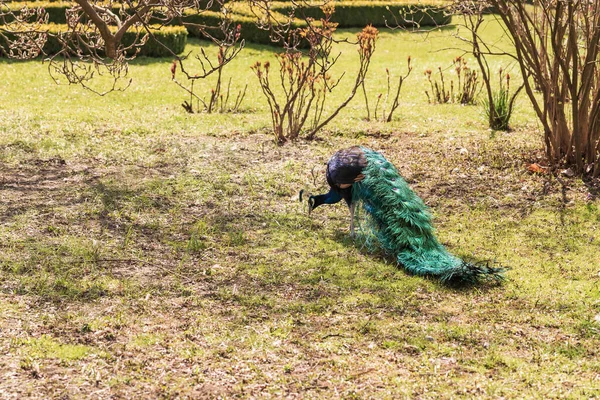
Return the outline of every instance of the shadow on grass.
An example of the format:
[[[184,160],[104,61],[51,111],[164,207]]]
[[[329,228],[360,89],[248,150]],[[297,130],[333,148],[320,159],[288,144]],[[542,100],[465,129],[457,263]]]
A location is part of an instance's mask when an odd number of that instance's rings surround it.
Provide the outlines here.
[[[327,237],[317,231],[312,232],[317,240],[327,242],[322,250],[302,249],[301,234],[307,219],[303,215],[257,208],[233,185],[226,201],[212,196],[195,205],[189,204],[176,188],[176,179],[163,176],[147,182],[135,174],[122,178],[101,170],[74,171],[62,164],[37,168],[3,170],[3,221],[11,225],[14,232],[6,253],[0,256],[0,270],[4,279],[3,291],[31,295],[48,302],[88,302],[104,297],[139,297],[151,292],[167,296],[196,296],[209,300],[227,312],[232,305],[246,311],[270,309],[275,315],[307,309],[323,314],[352,298],[365,297],[396,314],[417,312],[424,305],[411,294],[418,288],[449,290],[448,286],[433,279],[410,277],[381,254],[369,254],[361,250],[365,258],[376,261],[363,266],[355,253],[347,260],[344,253],[353,253],[355,242],[341,231]],[[212,182],[196,182],[208,186],[207,193],[217,193],[224,184],[217,177]],[[313,263],[307,270],[299,264],[307,262]],[[33,211],[31,218],[21,219]]]
[[[51,196],[35,197],[42,192],[53,195],[62,190],[64,183],[72,174],[70,171],[64,168],[66,162],[61,158],[58,157],[46,160],[32,160],[26,167],[14,170],[8,169],[0,169],[1,174],[0,183],[0,190],[3,194],[2,203],[2,211],[1,220],[5,222],[16,216],[24,214],[29,210],[34,210],[38,212],[43,212],[51,210],[53,205],[47,203]]]
[[[583,180],[583,181],[587,188],[589,192],[588,200],[594,200],[600,197],[600,178],[588,178]]]
[[[1,213],[0,218],[5,227],[4,234],[7,240],[0,248],[4,248],[0,257],[0,272],[5,283],[2,287],[4,291],[34,295],[43,300],[61,302],[67,300],[90,301],[119,292],[138,285],[131,281],[131,276],[145,264],[139,262],[137,253],[145,247],[154,250],[151,244],[161,240],[161,232],[150,224],[137,222],[130,214],[134,211],[144,210],[148,212],[165,213],[171,204],[168,198],[158,195],[151,196],[146,187],[133,185],[113,179],[103,179],[89,170],[72,170],[62,159],[58,162],[41,161],[23,164],[16,168],[1,167],[0,189],[2,193]],[[134,230],[142,245],[138,248],[130,236]],[[163,254],[165,249],[157,249],[158,253]]]

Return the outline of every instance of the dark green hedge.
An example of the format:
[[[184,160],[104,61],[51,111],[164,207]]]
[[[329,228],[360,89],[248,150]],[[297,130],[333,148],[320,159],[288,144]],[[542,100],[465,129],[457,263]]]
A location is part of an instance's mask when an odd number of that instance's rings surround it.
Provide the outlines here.
[[[72,8],[74,3],[62,1],[35,1],[26,3],[20,2],[12,2],[4,3],[4,5],[8,6],[10,10],[17,11],[26,6],[30,8],[44,8],[48,15],[48,22],[56,24],[66,24],[66,15],[65,13],[67,9]]]
[[[167,27],[163,26],[160,30],[154,29],[153,34],[160,43],[159,43],[151,38],[141,47],[139,55],[151,57],[169,57],[173,55],[163,47],[160,42],[177,54],[183,53],[187,42],[188,32],[185,27],[177,26],[171,26]],[[135,38],[135,34],[132,32],[127,32],[124,38],[124,44],[130,44]]]
[[[183,53],[186,44],[188,33],[184,27],[173,26],[171,27],[163,27],[159,30],[153,30],[155,37],[176,53]],[[56,54],[63,48],[58,38],[62,32],[67,31],[67,26],[58,24],[50,24],[43,27],[49,33],[47,41],[43,48],[45,53],[51,55]],[[168,57],[172,54],[153,39],[149,39],[140,49],[139,55],[151,57]],[[136,38],[135,32],[129,31],[123,36],[123,44],[130,45]]]
[[[58,0],[37,0],[39,1],[21,2],[9,2],[2,4],[9,7],[10,10],[17,11],[21,9],[25,6],[32,8],[36,8],[40,7],[45,9],[48,14],[48,22],[56,24],[66,24],[66,10],[74,6],[73,2]],[[220,5],[215,1],[213,1],[209,10],[214,11],[220,11]],[[112,7],[111,11],[118,15],[120,4],[116,4]],[[201,7],[205,7],[209,5],[208,0],[200,0]]]
[[[363,27],[369,24],[378,27],[386,27],[386,22],[391,26],[395,26],[396,21],[402,26],[410,26],[415,25],[405,21],[414,21],[421,26],[437,26],[449,24],[452,16],[445,14],[440,2],[432,2],[430,6],[416,0],[412,2],[393,2],[353,1],[335,2],[335,11],[331,21],[338,22],[338,28]],[[320,20],[324,15],[320,7],[301,7],[296,10],[296,17],[309,17]],[[293,10],[290,2],[273,3],[273,10],[283,14],[288,14]]]
[[[32,8],[38,8],[40,7],[45,9],[49,15],[49,23],[61,24],[66,23],[66,16],[65,11],[75,5],[75,3],[71,1],[57,0],[36,0],[38,1],[19,2],[21,1],[3,3],[3,6],[7,6],[11,11],[17,11],[21,9],[25,6]],[[209,10],[214,11],[220,11],[220,5],[215,1],[213,1]],[[208,0],[199,0],[201,7],[205,7],[209,4]],[[115,3],[111,10],[116,13],[120,8],[119,4]]]
[[[332,19],[339,24],[339,28],[352,27],[362,27],[368,24],[380,27],[385,26],[387,20],[389,24],[395,24],[394,17],[406,26],[405,20],[413,20],[424,26],[444,25],[450,23],[450,16],[445,14],[441,2],[434,0],[423,3],[418,0],[404,1],[347,1],[335,1],[335,13]],[[18,2],[12,2],[4,3],[14,10],[18,10],[26,4],[44,8],[49,13],[49,23],[62,24],[66,23],[65,11],[72,6],[73,2],[57,1],[37,1],[28,3]],[[231,4],[227,7],[235,14],[234,19],[244,26],[246,32],[251,32],[248,36],[262,38],[257,43],[268,43],[260,33],[255,35],[254,29],[246,25],[253,23],[253,19],[245,10],[250,8],[245,1],[227,1]],[[323,13],[319,6],[313,7],[302,7],[296,10],[296,16],[301,17],[310,17],[318,20],[323,17]],[[272,11],[286,15],[292,11],[292,2],[273,2]],[[215,21],[219,5],[215,0],[212,4],[213,12],[204,13],[198,16],[201,21],[204,15],[206,20]],[[208,4],[208,0],[202,0],[201,4]],[[113,11],[117,13],[117,5]]]
[[[256,18],[248,16],[236,15],[231,15],[232,27],[240,25],[240,37],[248,42],[253,43],[272,45],[276,43],[272,39],[268,30],[264,30],[259,28],[256,23]],[[222,21],[222,14],[218,12],[205,12],[199,15],[189,15],[184,18],[185,22],[209,26],[218,26]],[[213,28],[208,30],[210,34],[218,38],[222,38],[223,34],[219,28]],[[203,38],[202,33],[192,27],[187,27],[191,36]],[[297,20],[292,23],[292,29],[306,26],[305,21]]]

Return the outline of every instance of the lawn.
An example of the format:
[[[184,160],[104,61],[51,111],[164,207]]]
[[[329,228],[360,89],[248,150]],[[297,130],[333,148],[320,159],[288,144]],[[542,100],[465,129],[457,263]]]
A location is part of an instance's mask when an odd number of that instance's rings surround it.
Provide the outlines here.
[[[595,188],[574,177],[530,173],[527,166],[544,161],[540,129],[525,95],[519,98],[511,132],[489,132],[479,106],[428,105],[424,69],[442,67],[451,75],[450,63],[460,53],[455,27],[424,34],[382,31],[367,82],[371,105],[385,88],[385,68],[398,77],[411,55],[414,69],[403,88],[400,108],[392,124],[365,120],[364,100],[359,96],[312,142],[302,140],[279,147],[273,144],[268,110],[250,66],[256,61],[275,60],[270,47],[248,45],[226,71],[236,91],[249,83],[241,112],[233,114],[187,114],[180,105],[188,97],[171,80],[170,59],[139,59],[130,66],[133,84],[126,92],[100,97],[78,87],[55,84],[42,63],[0,61],[0,392],[2,398],[231,398],[235,397],[384,398],[592,398],[600,396],[600,261],[600,213]],[[382,151],[432,209],[439,239],[455,254],[510,266],[505,283],[456,288],[407,274],[391,261],[358,248],[348,234],[348,210],[342,205],[319,208],[309,217],[297,198],[298,190],[325,191],[324,163],[335,150],[357,143]],[[358,55],[349,45],[340,45],[342,55],[333,74],[348,73],[332,96],[329,109],[346,97]],[[508,59],[494,61],[494,68],[509,68],[517,83],[520,74]],[[207,43],[191,41],[187,50],[216,52]],[[500,28],[492,22],[485,33],[496,38]],[[211,82],[201,82],[200,91],[208,93]]]

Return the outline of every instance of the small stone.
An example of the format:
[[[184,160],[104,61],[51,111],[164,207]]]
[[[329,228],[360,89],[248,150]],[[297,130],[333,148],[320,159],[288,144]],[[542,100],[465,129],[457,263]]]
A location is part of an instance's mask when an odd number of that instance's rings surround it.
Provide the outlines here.
[[[469,153],[469,151],[465,148],[461,148],[459,151],[460,154],[463,155],[468,155]]]
[[[417,346],[406,344],[403,347],[404,351],[405,351],[410,354],[416,354],[420,353],[420,349]]]
[[[570,178],[574,176],[575,176],[575,172],[570,168],[563,170],[561,170],[561,174]]]

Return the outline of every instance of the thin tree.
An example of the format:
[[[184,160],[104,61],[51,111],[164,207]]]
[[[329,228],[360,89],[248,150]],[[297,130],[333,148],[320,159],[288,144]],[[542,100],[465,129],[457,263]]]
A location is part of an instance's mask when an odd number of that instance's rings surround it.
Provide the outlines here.
[[[600,71],[598,67],[600,48],[600,2],[587,0],[532,0],[527,2],[520,0],[489,0],[488,4],[497,11],[515,48],[515,58],[525,79],[525,90],[543,127],[546,152],[549,159],[555,165],[562,163],[571,167],[579,173],[589,173],[596,177],[600,176]]]

